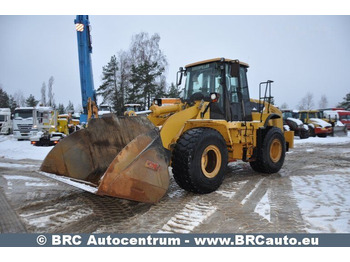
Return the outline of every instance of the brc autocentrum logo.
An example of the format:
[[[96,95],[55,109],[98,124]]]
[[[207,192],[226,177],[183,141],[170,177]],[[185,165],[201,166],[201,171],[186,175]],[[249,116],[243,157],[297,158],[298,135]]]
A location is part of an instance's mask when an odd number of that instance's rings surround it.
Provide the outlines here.
[[[319,246],[319,237],[313,237],[302,234],[297,236],[285,235],[244,234],[230,235],[215,235],[210,236],[206,235],[169,235],[165,234],[143,235],[110,235],[88,234],[84,235],[74,234],[55,234],[51,235],[37,235],[36,240],[37,244],[41,246],[126,246],[193,246],[191,247],[200,246],[272,246]]]

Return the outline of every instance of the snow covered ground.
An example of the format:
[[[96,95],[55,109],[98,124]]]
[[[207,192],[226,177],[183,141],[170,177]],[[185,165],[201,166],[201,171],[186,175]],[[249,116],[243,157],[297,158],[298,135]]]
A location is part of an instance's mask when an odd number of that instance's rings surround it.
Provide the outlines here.
[[[295,137],[294,142],[295,146],[297,146],[301,144],[341,144],[345,143],[350,142],[350,132],[348,132],[348,136],[346,137],[332,137],[330,136],[325,138],[315,137],[310,137],[306,139],[300,139],[299,137]]]
[[[17,141],[12,135],[6,136],[0,135],[0,158],[16,159],[17,160],[24,159],[43,160],[51,149],[53,148],[53,146],[47,147],[39,147],[31,145],[30,141]]]
[[[119,209],[114,212],[117,218],[129,209],[136,213],[143,213],[134,217],[124,218],[118,224],[113,216],[111,224],[105,222],[97,223],[95,232],[108,232],[113,227],[122,232],[137,232],[142,229],[147,232],[176,232],[186,233],[197,232],[292,232],[327,233],[350,233],[350,164],[349,160],[350,148],[350,135],[347,137],[336,137],[299,139],[295,137],[295,148],[288,152],[283,169],[277,174],[270,176],[263,176],[252,171],[249,164],[239,161],[231,164],[231,172],[225,182],[215,193],[207,195],[189,194],[172,183],[167,197],[144,213],[138,210],[138,206],[129,206],[127,201],[115,204],[114,199],[102,199],[111,207]],[[0,136],[0,169],[4,169],[0,176],[4,182],[4,189],[7,197],[18,207],[25,203],[29,206],[20,210],[19,216],[26,221],[32,231],[48,231],[53,224],[59,228],[73,217],[84,220],[94,216],[95,208],[98,214],[104,210],[97,203],[94,195],[76,194],[85,201],[76,200],[76,196],[69,198],[70,187],[63,187],[61,183],[51,179],[51,175],[37,171],[41,162],[53,147],[35,147],[28,141],[18,141],[11,136]],[[63,195],[67,195],[74,208],[66,210],[67,202],[60,200]],[[47,196],[53,197],[57,195],[57,201],[46,204]],[[105,216],[111,216],[111,209],[107,208]],[[88,191],[88,185],[79,185]],[[79,213],[83,204],[85,213]],[[32,205],[37,200],[40,206]],[[207,222],[213,221],[221,223]]]

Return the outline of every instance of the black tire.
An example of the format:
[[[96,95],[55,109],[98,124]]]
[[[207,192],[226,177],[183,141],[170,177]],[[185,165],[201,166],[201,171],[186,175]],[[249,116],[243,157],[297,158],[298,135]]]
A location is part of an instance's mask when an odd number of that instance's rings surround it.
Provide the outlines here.
[[[190,192],[204,194],[215,191],[221,185],[225,175],[228,161],[228,151],[225,141],[219,132],[210,128],[195,128],[185,132],[178,140],[174,148],[172,155],[172,169],[175,180],[180,187]]]
[[[314,128],[309,126],[309,136],[312,137],[316,137],[315,130]]]
[[[284,136],[282,132],[279,128],[273,127],[266,133],[261,148],[258,149],[257,160],[253,162],[250,162],[252,169],[257,172],[269,174],[278,172],[282,167],[284,162],[286,149],[286,145]]]
[[[300,139],[305,139],[309,138],[309,130],[301,130],[299,131],[300,133],[300,137],[299,135]]]

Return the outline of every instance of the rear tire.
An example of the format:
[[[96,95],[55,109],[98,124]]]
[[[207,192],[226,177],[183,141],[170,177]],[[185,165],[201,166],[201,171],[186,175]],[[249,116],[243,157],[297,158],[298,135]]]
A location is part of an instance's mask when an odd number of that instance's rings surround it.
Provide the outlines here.
[[[172,156],[172,167],[174,178],[178,185],[182,188],[190,192],[203,194],[213,192],[221,185],[226,173],[228,158],[228,153],[225,141],[219,132],[210,128],[195,128],[185,132],[178,140],[174,148]]]
[[[257,160],[253,162],[250,162],[252,169],[257,172],[269,174],[278,172],[282,167],[284,162],[286,149],[286,145],[284,136],[282,132],[279,128],[273,127],[267,132],[264,138],[261,148],[258,149]]]

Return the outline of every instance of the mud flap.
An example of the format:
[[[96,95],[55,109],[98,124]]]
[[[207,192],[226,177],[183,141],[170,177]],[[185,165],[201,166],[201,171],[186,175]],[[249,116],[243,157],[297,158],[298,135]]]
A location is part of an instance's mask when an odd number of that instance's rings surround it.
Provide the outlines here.
[[[168,154],[162,145],[158,129],[145,117],[124,117],[118,118],[114,116],[110,116],[98,119],[92,119],[89,123],[87,128],[78,131],[66,137],[52,149],[44,160],[41,167],[41,171],[67,177],[83,183],[88,183],[98,188],[97,194],[118,197],[143,202],[153,203],[159,201],[167,190],[169,183],[169,179],[168,168],[169,158]]]

